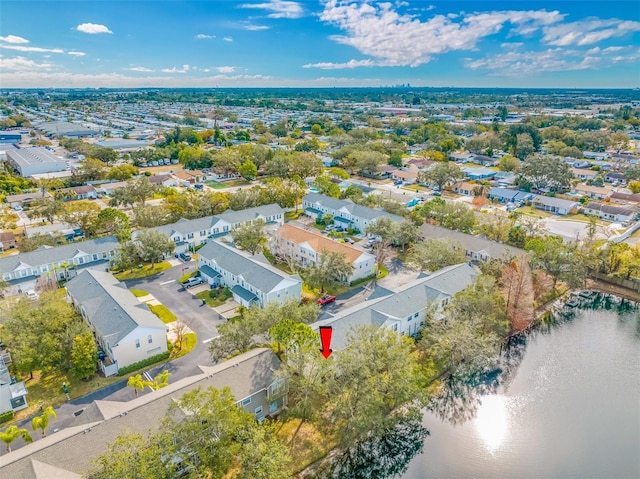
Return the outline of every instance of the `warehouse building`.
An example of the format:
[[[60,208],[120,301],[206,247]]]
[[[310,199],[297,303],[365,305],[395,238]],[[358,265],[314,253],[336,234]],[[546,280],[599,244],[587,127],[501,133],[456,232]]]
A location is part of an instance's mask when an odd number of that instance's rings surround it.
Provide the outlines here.
[[[15,144],[21,142],[22,136],[19,131],[0,131],[0,144]]]
[[[83,126],[78,124],[66,122],[46,122],[37,126],[38,129],[43,131],[47,136],[54,137],[96,137],[100,132]]]
[[[34,148],[28,148],[14,149],[6,151],[6,161],[23,177],[27,178],[37,174],[49,173],[65,171],[67,167],[65,160],[61,158],[54,156],[51,152],[44,148],[32,147]]]

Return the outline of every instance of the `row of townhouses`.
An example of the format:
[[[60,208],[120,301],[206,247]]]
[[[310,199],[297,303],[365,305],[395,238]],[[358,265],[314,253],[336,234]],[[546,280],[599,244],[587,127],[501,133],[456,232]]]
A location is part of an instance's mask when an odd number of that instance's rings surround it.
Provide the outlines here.
[[[381,217],[386,217],[395,222],[402,222],[403,218],[397,215],[390,214],[381,209],[375,209],[356,204],[349,200],[341,200],[317,193],[308,193],[303,199],[302,207],[306,215],[314,219],[323,217],[328,214],[332,215],[334,222],[346,228],[353,228],[358,230],[364,232],[369,224]]]
[[[0,476],[4,479],[50,479],[55,478],[78,479],[85,477],[95,465],[95,459],[106,452],[109,444],[114,442],[123,431],[146,435],[151,431],[158,431],[161,419],[172,404],[176,404],[183,395],[198,388],[202,390],[228,388],[237,400],[236,404],[255,416],[257,421],[276,415],[287,405],[287,384],[275,375],[281,364],[276,355],[269,349],[256,349],[214,366],[199,366],[202,373],[176,381],[163,388],[143,394],[128,402],[97,400],[84,407],[80,406],[72,422],[63,429],[33,442],[0,457]],[[187,420],[192,411],[179,408],[172,413],[174,420]],[[179,469],[179,457],[172,463]]]
[[[116,375],[119,369],[163,353],[167,351],[166,325],[128,290],[125,285],[119,281],[109,272],[90,270],[85,270],[66,284],[67,297],[90,327],[99,347],[99,365],[102,373],[106,376]]]

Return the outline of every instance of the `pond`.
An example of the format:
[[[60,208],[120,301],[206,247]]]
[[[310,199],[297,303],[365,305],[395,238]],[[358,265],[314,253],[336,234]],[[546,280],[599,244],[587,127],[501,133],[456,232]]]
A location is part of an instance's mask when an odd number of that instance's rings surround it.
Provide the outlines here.
[[[442,478],[640,478],[640,312],[636,305],[610,296],[598,295],[592,309],[576,308],[570,316],[547,328],[542,327],[514,346],[507,372],[497,377],[491,394],[473,396],[473,391],[462,388],[462,394],[455,393],[455,407],[441,403],[424,415],[423,424],[431,433],[425,441],[423,452],[413,457],[406,472],[401,477],[405,479]]]

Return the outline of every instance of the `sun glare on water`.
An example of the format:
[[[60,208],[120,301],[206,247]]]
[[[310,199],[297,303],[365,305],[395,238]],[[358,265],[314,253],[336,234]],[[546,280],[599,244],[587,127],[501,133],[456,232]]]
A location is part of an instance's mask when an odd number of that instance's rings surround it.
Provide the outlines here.
[[[499,395],[487,396],[483,398],[480,406],[479,406],[475,420],[475,427],[487,450],[492,453],[499,449],[505,438],[508,428],[507,398]]]

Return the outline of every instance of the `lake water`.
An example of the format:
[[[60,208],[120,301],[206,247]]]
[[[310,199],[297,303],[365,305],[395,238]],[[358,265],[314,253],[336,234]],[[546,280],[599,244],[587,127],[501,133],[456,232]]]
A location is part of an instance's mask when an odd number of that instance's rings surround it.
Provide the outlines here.
[[[521,348],[523,356],[508,382],[499,386],[495,394],[480,397],[475,417],[454,426],[432,413],[425,414],[423,424],[432,435],[424,441],[423,453],[414,457],[402,479],[443,478],[511,479],[522,478],[576,479],[605,478],[640,479],[640,314],[639,310],[620,312],[615,306],[611,309],[579,309],[572,318],[554,326],[547,331],[532,333]]]

